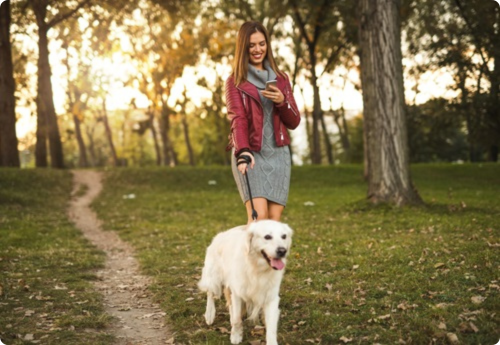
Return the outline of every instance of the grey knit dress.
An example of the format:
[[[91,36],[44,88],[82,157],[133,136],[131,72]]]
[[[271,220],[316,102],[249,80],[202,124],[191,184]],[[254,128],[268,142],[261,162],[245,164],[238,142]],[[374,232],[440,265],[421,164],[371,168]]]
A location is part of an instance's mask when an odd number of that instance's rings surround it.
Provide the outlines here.
[[[291,161],[290,150],[288,146],[278,147],[274,137],[273,114],[273,102],[261,95],[260,91],[264,90],[267,81],[276,79],[276,75],[266,62],[264,64],[265,70],[258,70],[250,64],[247,78],[249,82],[255,85],[259,91],[261,102],[264,110],[262,147],[260,152],[252,152],[255,159],[255,164],[254,169],[248,169],[247,173],[253,198],[264,198],[270,201],[286,206],[289,190],[290,183]],[[250,200],[244,175],[237,170],[236,159],[233,153],[232,158],[232,170],[243,204]]]

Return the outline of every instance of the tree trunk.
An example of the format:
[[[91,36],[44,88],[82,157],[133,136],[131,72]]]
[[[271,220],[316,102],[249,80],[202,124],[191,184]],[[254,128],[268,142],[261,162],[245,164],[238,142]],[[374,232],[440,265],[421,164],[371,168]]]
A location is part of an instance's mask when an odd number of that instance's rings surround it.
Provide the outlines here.
[[[409,163],[409,155],[405,111],[401,48],[399,8],[400,0],[360,0],[360,22],[361,76],[363,93],[364,113],[364,120],[366,120],[368,161],[368,199],[375,203],[383,202],[399,205],[422,203],[421,199],[411,182]]]
[[[189,128],[187,120],[187,116],[185,112],[185,107],[183,107],[182,121],[184,138],[185,140],[187,150],[189,159],[189,164],[192,166],[196,165],[195,164],[194,155],[189,136]]]
[[[163,147],[163,165],[168,166],[172,166],[172,167],[177,165],[177,158],[172,145],[169,132],[170,130],[170,111],[166,101],[162,99],[162,109],[161,113],[159,126],[160,130],[160,136],[162,141]]]
[[[97,158],[95,152],[95,148],[94,139],[93,139],[95,127],[95,123],[92,127],[88,126],[89,125],[85,126],[86,128],[86,132],[88,139],[89,147],[89,151],[91,163],[91,166],[95,167],[97,164]]]
[[[39,119],[36,123],[42,127],[37,129],[36,162],[37,166],[46,166],[46,159],[41,156],[46,155],[45,137],[49,139],[49,146],[51,162],[51,166],[55,168],[64,168],[63,150],[53,100],[53,94],[51,82],[51,69],[49,61],[49,56],[47,32],[49,28],[45,22],[46,8],[42,6],[34,8],[37,21],[39,38],[38,43],[39,52],[38,63],[38,82],[37,115]],[[38,144],[38,140],[43,141]]]
[[[149,118],[150,127],[154,142],[154,145],[156,157],[156,165],[159,166],[161,165],[161,151],[159,146],[158,137],[156,131],[154,119],[154,111],[150,110],[148,114]]]
[[[119,163],[112,137],[112,131],[109,125],[106,106],[106,102],[105,97],[103,97],[102,108],[102,119],[105,127],[105,131],[108,142],[113,160],[113,163],[115,167],[119,166]]]
[[[80,168],[88,167],[89,166],[87,157],[85,144],[83,138],[81,128],[81,122],[77,114],[73,114],[73,118],[75,127],[75,134],[77,141],[77,142],[79,149],[79,163],[78,163]]]
[[[329,165],[333,165],[334,163],[333,154],[333,150],[332,145],[330,139],[328,135],[327,128],[325,122],[323,114],[320,119],[322,128],[324,143],[325,141],[325,148]]]
[[[320,100],[319,89],[317,85],[317,77],[315,69],[316,65],[316,57],[313,50],[312,52],[310,48],[309,52],[311,61],[311,82],[313,89],[313,108],[312,139],[312,164],[321,164],[321,150],[320,135],[319,126],[321,121],[322,115],[321,104]]]
[[[18,148],[18,142],[16,132],[15,97],[15,83],[13,75],[13,67],[10,36],[10,24],[11,18],[9,1],[5,1],[0,8],[0,166],[20,167],[20,162]]]

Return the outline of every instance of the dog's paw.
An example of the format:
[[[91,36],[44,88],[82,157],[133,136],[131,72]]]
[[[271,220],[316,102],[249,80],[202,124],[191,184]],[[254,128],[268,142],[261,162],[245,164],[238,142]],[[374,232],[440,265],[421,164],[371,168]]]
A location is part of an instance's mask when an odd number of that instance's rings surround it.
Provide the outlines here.
[[[230,336],[231,344],[239,344],[241,343],[243,338],[242,333],[243,332],[236,332],[232,331]]]
[[[215,310],[207,310],[204,316],[207,325],[212,325],[215,319]]]

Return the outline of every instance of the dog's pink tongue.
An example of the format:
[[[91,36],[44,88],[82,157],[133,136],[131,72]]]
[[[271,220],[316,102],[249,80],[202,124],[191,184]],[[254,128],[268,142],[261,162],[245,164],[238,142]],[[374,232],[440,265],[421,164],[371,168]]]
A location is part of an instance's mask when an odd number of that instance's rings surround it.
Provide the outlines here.
[[[280,259],[273,259],[275,258],[271,259],[271,265],[274,269],[281,270],[285,267],[285,266],[284,262]]]

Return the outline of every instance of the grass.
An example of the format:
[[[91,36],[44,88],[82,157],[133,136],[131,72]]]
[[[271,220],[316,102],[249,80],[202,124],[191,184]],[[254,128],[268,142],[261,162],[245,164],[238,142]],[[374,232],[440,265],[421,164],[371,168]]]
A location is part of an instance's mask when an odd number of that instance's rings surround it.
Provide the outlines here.
[[[399,208],[370,205],[363,200],[366,192],[360,166],[318,167],[295,167],[292,174],[292,189],[283,220],[295,229],[293,248],[281,290],[280,344],[447,344],[452,333],[464,344],[495,344],[500,338],[499,260],[500,169],[499,165],[418,165],[411,168],[415,183],[427,206]],[[103,255],[88,243],[67,219],[66,210],[71,191],[71,174],[62,171],[0,169],[0,338],[6,344],[110,344],[114,340],[102,330],[110,322],[102,307],[102,299],[92,288],[93,270],[103,265]],[[135,247],[144,272],[155,278],[152,289],[168,316],[177,344],[229,344],[229,319],[223,302],[219,303],[216,321],[211,328],[204,324],[205,297],[196,290],[206,247],[216,233],[246,222],[246,215],[228,167],[173,169],[120,169],[107,171],[104,191],[94,205],[106,228],[115,230]],[[260,331],[247,323],[244,343],[265,338]],[[135,193],[135,198],[122,198]]]
[[[99,331],[108,324],[109,318],[104,312],[101,296],[93,290],[90,280],[96,279],[92,270],[102,266],[104,257],[89,244],[68,220],[66,212],[72,187],[70,173],[51,170],[32,170],[0,169],[0,338],[6,345],[21,344],[111,344],[113,340],[111,336]]]
[[[278,340],[282,344],[447,344],[452,333],[464,344],[495,344],[500,338],[499,260],[500,166],[484,164],[480,165],[419,165],[411,168],[415,184],[427,204],[423,207],[394,208],[390,206],[372,206],[364,201],[366,186],[361,177],[362,169],[358,166],[320,167],[294,167],[291,192],[283,220],[295,229],[293,249],[281,290],[281,315]],[[229,319],[223,303],[219,303],[216,321],[211,328],[204,324],[205,297],[196,290],[206,249],[215,233],[246,222],[245,210],[240,200],[229,168],[213,167],[209,168],[143,169],[121,169],[108,172],[104,190],[94,206],[106,228],[115,230],[135,247],[144,271],[156,279],[153,288],[157,300],[167,312],[178,344],[229,344]],[[260,333],[247,324],[244,342],[265,338]],[[122,196],[134,193],[136,199],[127,199]],[[315,206],[305,206],[309,200]]]

